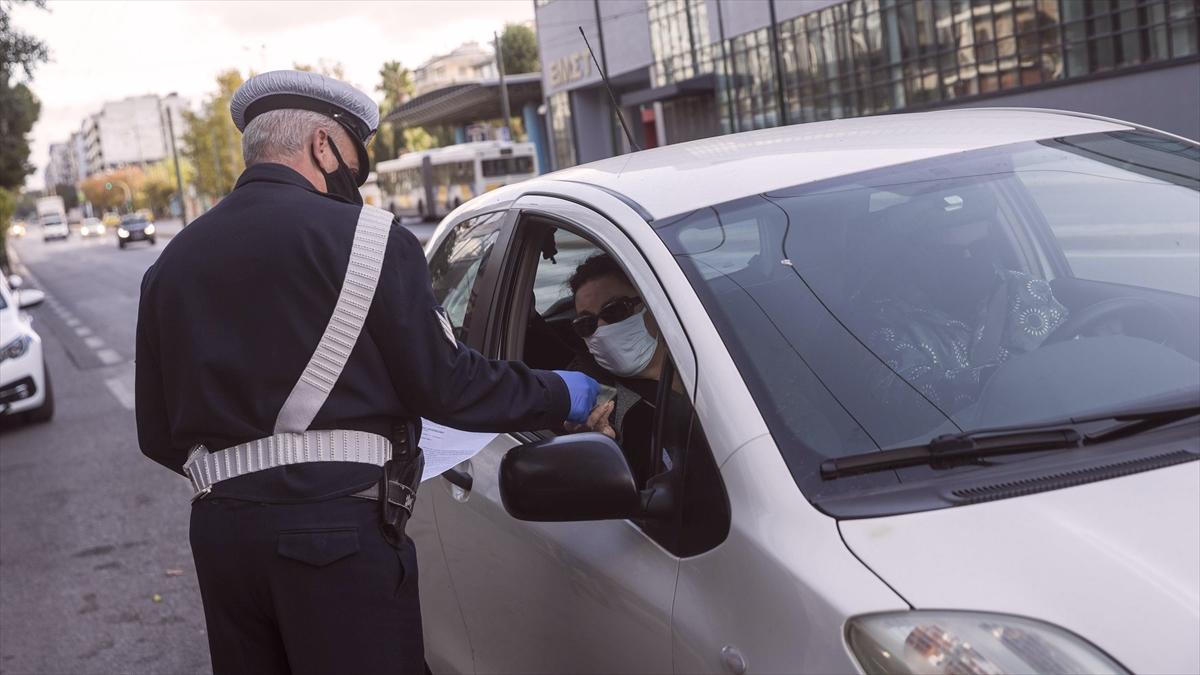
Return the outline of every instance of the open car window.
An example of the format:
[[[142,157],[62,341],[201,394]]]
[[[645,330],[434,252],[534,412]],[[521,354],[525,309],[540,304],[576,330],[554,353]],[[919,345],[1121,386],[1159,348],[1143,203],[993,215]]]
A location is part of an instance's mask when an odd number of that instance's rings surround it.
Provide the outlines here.
[[[676,555],[690,555],[704,551],[722,541],[728,529],[729,510],[717,469],[699,425],[689,394],[675,368],[672,355],[666,352],[661,372],[656,379],[618,377],[601,367],[571,325],[577,315],[570,280],[581,264],[594,256],[609,253],[582,235],[550,220],[527,218],[518,224],[515,253],[509,258],[517,267],[506,304],[509,308],[502,333],[499,357],[522,361],[534,368],[580,370],[602,382],[615,404],[609,421],[638,485],[646,491],[673,491],[671,515],[635,523],[649,536]],[[564,428],[545,433],[567,433]],[[631,282],[641,297],[646,295]]]

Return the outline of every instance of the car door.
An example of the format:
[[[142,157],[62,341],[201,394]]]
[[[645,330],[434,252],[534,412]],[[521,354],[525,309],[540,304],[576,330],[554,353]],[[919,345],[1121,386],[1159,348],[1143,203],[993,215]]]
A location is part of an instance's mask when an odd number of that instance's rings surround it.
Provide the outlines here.
[[[551,523],[520,522],[507,514],[499,496],[499,463],[510,448],[551,434],[547,431],[534,434],[502,434],[461,468],[472,477],[469,491],[440,478],[433,494],[444,555],[465,618],[478,672],[540,673],[585,672],[606,673],[671,672],[671,613],[678,570],[678,513],[660,522],[638,523],[627,520]],[[527,327],[523,321],[532,307],[541,315],[564,311],[564,301],[555,295],[577,263],[600,248],[593,242],[602,241],[627,269],[654,316],[676,327],[664,332],[672,358],[693,365],[692,353],[662,289],[646,287],[655,278],[635,248],[610,221],[582,206],[546,197],[525,198],[517,202],[513,238],[496,279],[496,299],[489,308],[485,352],[494,357],[546,360],[548,349],[523,356],[509,326]],[[674,419],[675,435],[658,430],[655,443],[681,447],[693,415],[687,393],[680,405],[659,408],[661,419]],[[547,220],[566,227],[552,244],[528,236],[545,230]],[[674,372],[666,380],[681,392],[687,392]]]
[[[416,542],[426,658],[433,672],[474,672],[469,639],[444,558],[438,530],[435,497],[445,480],[436,478],[423,484],[419,492],[414,514],[407,527],[407,533]],[[431,281],[435,297],[445,310],[458,340],[469,345],[475,339],[470,330],[488,267],[500,242],[506,212],[500,211],[470,217],[456,224],[438,241],[429,259]]]

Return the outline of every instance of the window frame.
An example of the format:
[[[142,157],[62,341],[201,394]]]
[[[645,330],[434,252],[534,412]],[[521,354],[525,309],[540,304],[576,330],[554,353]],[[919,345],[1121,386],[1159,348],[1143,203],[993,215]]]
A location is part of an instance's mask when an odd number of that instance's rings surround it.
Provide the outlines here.
[[[513,320],[528,313],[532,299],[520,289],[531,290],[537,273],[538,247],[529,245],[545,227],[561,228],[587,240],[616,259],[640,293],[657,322],[666,345],[670,363],[664,369],[664,381],[655,392],[659,403],[671,379],[680,378],[689,408],[687,429],[682,430],[682,461],[675,465],[679,470],[669,478],[681,494],[687,482],[688,457],[694,452],[707,452],[725,500],[724,520],[714,525],[721,531],[700,550],[680,550],[686,537],[684,518],[688,502],[681,498],[670,521],[625,521],[675,557],[692,557],[716,547],[726,540],[732,521],[732,506],[719,469],[720,463],[702,423],[702,412],[697,404],[696,355],[673,305],[640,249],[611,220],[596,211],[562,198],[527,194],[512,205],[502,225],[503,232],[488,260],[487,269],[481,270],[479,280],[490,288],[490,302],[475,305],[487,309],[471,316],[470,345],[491,359],[506,358],[515,340],[523,342],[524,330],[515,335],[508,327],[525,323]],[[656,409],[652,429],[651,447],[662,446],[666,407]],[[543,432],[510,432],[519,443],[535,442],[546,437]]]
[[[495,282],[510,241],[516,214],[503,208],[472,213],[448,226],[442,236],[430,241],[431,247],[425,257],[429,264],[436,257],[449,238],[450,232],[472,221],[502,213],[499,226],[499,234],[486,260],[482,263],[474,283],[479,292],[473,307],[484,311],[468,312],[461,327],[462,333],[461,341],[468,346],[480,352],[484,333],[483,329],[494,305],[497,290]],[[434,297],[440,305],[444,300]]]

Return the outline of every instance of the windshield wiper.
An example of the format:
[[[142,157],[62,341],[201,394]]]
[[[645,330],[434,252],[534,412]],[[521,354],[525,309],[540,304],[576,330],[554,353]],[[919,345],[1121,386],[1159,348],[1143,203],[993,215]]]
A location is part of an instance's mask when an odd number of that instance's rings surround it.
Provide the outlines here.
[[[940,469],[979,463],[983,458],[1048,450],[1076,448],[1114,440],[1195,416],[1200,414],[1200,403],[1135,409],[1077,417],[1032,425],[989,428],[939,436],[924,444],[887,449],[826,460],[821,464],[820,473],[823,480],[831,480],[853,475],[925,465]],[[1077,426],[1101,421],[1112,421],[1120,423],[1090,434],[1081,432]]]

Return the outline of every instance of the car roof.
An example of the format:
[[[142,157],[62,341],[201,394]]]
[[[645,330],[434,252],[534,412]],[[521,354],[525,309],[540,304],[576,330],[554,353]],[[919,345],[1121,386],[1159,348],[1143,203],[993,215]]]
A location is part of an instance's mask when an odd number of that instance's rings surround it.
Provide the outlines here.
[[[589,183],[620,195],[633,202],[652,218],[661,218],[760,193],[909,162],[971,150],[1072,135],[1134,129],[1137,125],[1069,112],[1034,109],[978,108],[860,117],[771,128],[670,145],[593,162],[546,175],[544,179]]]

